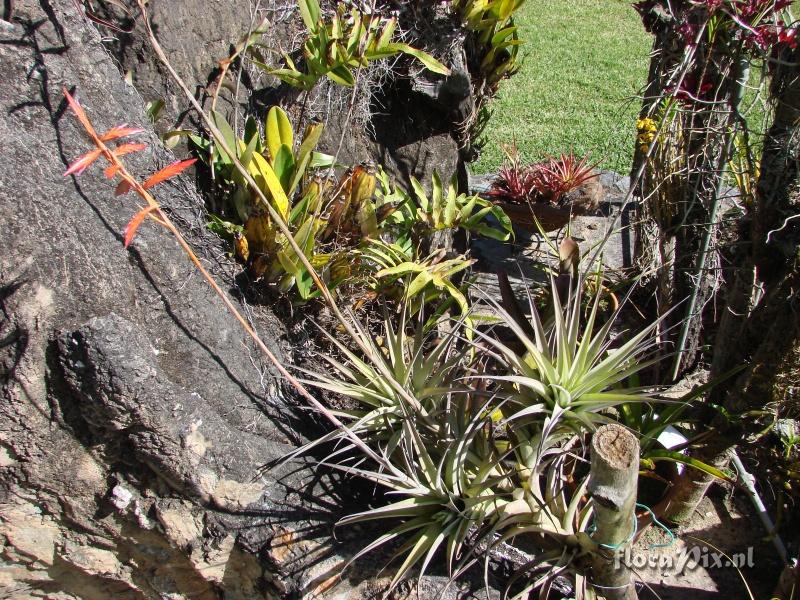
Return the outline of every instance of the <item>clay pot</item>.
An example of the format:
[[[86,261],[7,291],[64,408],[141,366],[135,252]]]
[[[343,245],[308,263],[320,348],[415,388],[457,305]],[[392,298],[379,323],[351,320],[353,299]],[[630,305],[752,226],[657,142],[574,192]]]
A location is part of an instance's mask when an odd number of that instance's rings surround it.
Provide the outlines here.
[[[562,228],[568,224],[571,214],[570,207],[559,207],[546,203],[533,202],[524,204],[512,203],[498,201],[494,203],[502,208],[514,225],[532,232],[538,231],[534,215],[545,232],[555,231]]]
[[[505,211],[514,225],[533,232],[537,231],[534,214],[539,221],[544,231],[549,232],[559,230],[568,224],[571,217],[576,215],[593,214],[597,211],[605,192],[601,183],[597,177],[593,177],[561,197],[557,206],[547,201],[520,203],[507,202],[495,195],[493,201]]]

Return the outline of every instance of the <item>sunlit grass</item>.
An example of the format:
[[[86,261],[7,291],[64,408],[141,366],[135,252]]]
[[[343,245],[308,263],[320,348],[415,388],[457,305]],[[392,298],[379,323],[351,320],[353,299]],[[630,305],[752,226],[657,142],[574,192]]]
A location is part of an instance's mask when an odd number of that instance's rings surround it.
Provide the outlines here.
[[[487,144],[479,161],[469,167],[476,173],[495,171],[504,158],[501,146],[515,140],[524,160],[529,161],[572,150],[579,154],[590,154],[593,161],[602,161],[602,167],[624,173],[629,171],[633,149],[634,124],[640,103],[636,97],[646,81],[651,40],[630,2],[623,0],[528,0],[520,10],[517,19],[525,44],[522,51],[526,58],[518,74],[502,83],[499,97],[493,104],[494,114],[486,130]]]

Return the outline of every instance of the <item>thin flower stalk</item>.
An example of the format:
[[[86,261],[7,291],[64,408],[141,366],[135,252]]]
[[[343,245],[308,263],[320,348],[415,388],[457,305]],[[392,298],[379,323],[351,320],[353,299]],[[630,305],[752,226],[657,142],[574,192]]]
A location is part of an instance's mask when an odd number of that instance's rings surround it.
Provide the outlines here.
[[[82,174],[89,166],[102,156],[110,163],[105,175],[118,176],[121,180],[117,188],[117,194],[132,190],[145,201],[146,206],[138,211],[126,228],[124,236],[125,246],[129,245],[142,223],[148,219],[165,228],[176,240],[188,258],[222,301],[226,308],[280,373],[307,401],[324,415],[332,424],[343,432],[354,445],[379,464],[393,472],[394,467],[368,446],[328,409],[317,400],[281,363],[235,306],[213,277],[205,268],[189,244],[148,189],[180,172],[192,164],[195,160],[181,161],[168,166],[141,183],[131,174],[114,149],[110,148],[106,142],[142,131],[123,127],[115,128],[101,135],[96,131],[84,110],[67,89],[63,91],[69,106],[83,127],[96,148],[73,162],[65,172],[65,176]]]

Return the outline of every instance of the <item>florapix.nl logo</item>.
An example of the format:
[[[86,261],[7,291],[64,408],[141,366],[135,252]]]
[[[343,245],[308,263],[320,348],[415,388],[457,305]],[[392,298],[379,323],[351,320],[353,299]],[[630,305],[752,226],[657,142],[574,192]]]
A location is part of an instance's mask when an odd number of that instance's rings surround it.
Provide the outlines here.
[[[625,566],[635,570],[650,569],[679,574],[697,569],[750,568],[754,567],[754,547],[748,547],[742,552],[730,554],[726,554],[705,546],[698,545],[690,548],[682,548],[676,552],[666,553],[654,551],[645,551],[628,547],[622,552],[616,554],[614,558],[614,567]]]

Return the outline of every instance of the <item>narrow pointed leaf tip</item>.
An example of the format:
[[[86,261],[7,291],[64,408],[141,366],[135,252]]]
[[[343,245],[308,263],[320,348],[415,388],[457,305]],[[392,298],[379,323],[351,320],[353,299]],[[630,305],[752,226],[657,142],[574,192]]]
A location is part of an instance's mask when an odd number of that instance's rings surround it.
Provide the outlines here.
[[[151,212],[158,209],[158,207],[152,205],[144,208],[137,212],[127,225],[124,232],[124,247],[127,248],[133,239],[138,229]]]
[[[77,176],[81,175],[95,160],[101,156],[101,149],[96,149],[86,153],[74,161],[63,174],[65,177],[73,174]]]
[[[76,99],[75,99],[64,86],[63,91],[64,95],[71,109],[78,119],[79,121],[90,135],[96,135],[95,131],[85,112]]]
[[[173,163],[150,176],[142,185],[143,189],[148,189],[158,184],[179,174],[196,162],[197,158],[193,158]]]

